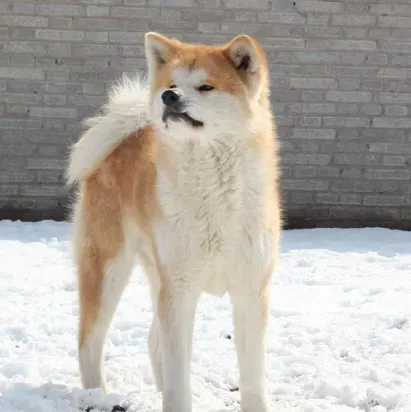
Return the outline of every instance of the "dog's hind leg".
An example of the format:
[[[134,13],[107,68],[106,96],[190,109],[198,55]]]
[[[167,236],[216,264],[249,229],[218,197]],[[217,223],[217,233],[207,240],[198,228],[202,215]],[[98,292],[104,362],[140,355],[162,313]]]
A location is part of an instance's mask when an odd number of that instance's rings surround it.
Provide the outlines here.
[[[97,199],[89,199],[94,195],[87,192],[78,204],[74,220],[76,259],[79,282],[80,321],[78,338],[79,362],[83,388],[91,388],[100,387],[107,391],[104,369],[104,347],[106,336],[119,301],[131,273],[134,255],[133,242],[125,236],[124,222],[117,206],[103,200],[106,194],[100,192]]]

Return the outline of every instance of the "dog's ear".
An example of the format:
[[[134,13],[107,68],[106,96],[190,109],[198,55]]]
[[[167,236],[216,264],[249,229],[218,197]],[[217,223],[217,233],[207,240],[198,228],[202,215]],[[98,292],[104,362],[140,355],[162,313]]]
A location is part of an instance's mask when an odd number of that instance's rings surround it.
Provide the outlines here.
[[[148,32],[145,36],[145,52],[148,64],[149,70],[154,70],[158,68],[166,62],[168,57],[175,49],[175,41],[155,32]]]
[[[261,84],[267,75],[267,62],[264,53],[259,45],[252,37],[245,35],[239,35],[229,42],[223,52],[225,55],[231,62],[250,89],[258,92]]]

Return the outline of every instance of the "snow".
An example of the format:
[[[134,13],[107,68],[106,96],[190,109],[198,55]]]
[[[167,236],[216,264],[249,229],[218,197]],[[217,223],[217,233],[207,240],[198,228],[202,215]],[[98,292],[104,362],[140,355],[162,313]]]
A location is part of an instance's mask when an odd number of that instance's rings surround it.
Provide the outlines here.
[[[377,229],[321,229],[285,231],[282,238],[280,264],[271,284],[272,303],[269,333],[267,374],[272,411],[333,412],[410,412],[411,405],[411,232]],[[65,412],[90,410],[111,412],[113,406],[120,403],[131,412],[161,411],[161,395],[156,393],[146,348],[146,341],[151,318],[150,296],[141,270],[136,267],[131,281],[120,304],[107,340],[106,371],[111,394],[105,396],[100,390],[86,391],[81,389],[77,361],[77,305],[76,282],[71,261],[70,224],[47,221],[32,223],[0,221],[0,412]],[[237,384],[237,368],[232,335],[231,311],[228,297],[217,298],[204,295],[201,299],[196,320],[192,369],[193,411],[239,411]]]

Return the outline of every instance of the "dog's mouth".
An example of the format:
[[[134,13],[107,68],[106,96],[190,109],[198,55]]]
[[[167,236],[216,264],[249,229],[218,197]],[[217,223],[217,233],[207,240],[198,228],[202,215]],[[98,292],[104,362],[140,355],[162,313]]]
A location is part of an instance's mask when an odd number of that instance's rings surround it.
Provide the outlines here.
[[[190,125],[194,128],[198,128],[204,126],[204,123],[198,120],[193,118],[186,113],[188,112],[177,112],[169,110],[165,110],[162,117],[163,122],[167,125],[167,120],[169,119],[171,120],[184,121]]]

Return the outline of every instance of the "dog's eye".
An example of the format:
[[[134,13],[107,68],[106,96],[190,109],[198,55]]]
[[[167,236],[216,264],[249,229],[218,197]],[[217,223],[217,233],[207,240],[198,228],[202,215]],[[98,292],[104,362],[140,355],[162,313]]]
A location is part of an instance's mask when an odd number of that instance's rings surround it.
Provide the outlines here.
[[[214,87],[206,84],[203,85],[198,88],[198,91],[211,91],[215,88]]]
[[[169,89],[173,89],[177,87],[175,84],[173,84],[169,86]]]

